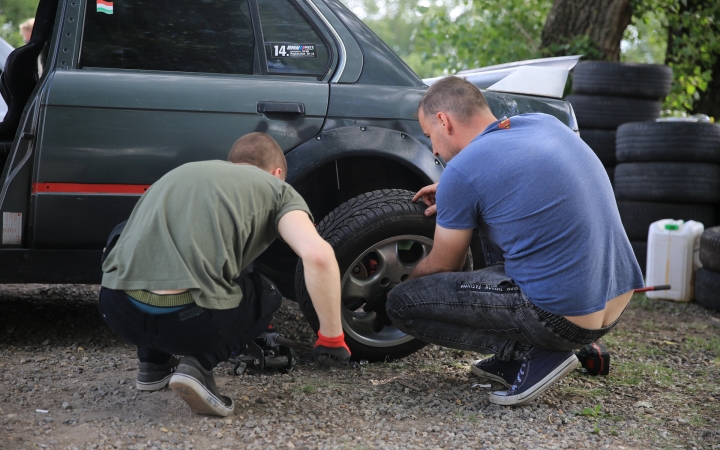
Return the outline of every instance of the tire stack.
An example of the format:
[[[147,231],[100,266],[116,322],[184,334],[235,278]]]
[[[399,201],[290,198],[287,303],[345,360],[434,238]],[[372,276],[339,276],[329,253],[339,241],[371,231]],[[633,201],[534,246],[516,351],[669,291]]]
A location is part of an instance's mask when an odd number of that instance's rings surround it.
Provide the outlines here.
[[[706,308],[720,312],[720,226],[709,228],[705,230],[700,239],[700,249],[699,256],[703,267],[696,272],[695,277],[695,299],[697,303]]]
[[[649,121],[657,119],[660,115],[662,105],[661,101],[670,91],[672,79],[672,70],[669,66],[598,61],[581,61],[573,70],[573,94],[566,97],[573,107],[580,130],[580,136],[593,150],[605,167],[612,183],[616,164],[615,148],[617,127],[626,122]]]
[[[709,123],[660,121],[627,123],[620,126],[617,131],[617,162],[614,189],[622,221],[644,274],[646,262],[648,229],[651,223],[661,219],[692,220],[700,222],[707,228],[717,225],[720,200],[720,125]]]

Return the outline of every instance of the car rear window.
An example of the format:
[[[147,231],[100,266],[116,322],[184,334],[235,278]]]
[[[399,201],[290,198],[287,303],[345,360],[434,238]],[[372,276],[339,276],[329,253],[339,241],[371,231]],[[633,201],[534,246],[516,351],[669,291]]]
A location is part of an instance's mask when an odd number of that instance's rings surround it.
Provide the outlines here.
[[[267,56],[268,73],[275,74],[322,76],[328,68],[328,47],[324,40],[312,25],[294,5],[290,0],[260,0],[258,4],[266,54]]]
[[[79,66],[86,67],[234,74],[252,74],[255,43],[247,0],[177,0],[170,2],[131,0],[88,0]]]

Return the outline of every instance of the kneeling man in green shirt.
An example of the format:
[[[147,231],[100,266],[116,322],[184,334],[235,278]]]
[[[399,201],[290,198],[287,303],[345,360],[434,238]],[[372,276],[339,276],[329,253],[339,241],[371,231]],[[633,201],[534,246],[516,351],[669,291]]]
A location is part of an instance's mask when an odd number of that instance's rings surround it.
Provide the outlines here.
[[[226,416],[234,411],[234,400],[219,393],[213,377],[213,367],[236,354],[242,353],[250,341],[266,331],[274,313],[280,306],[283,296],[270,281],[252,269],[251,263],[278,237],[284,240],[302,260],[307,288],[320,320],[320,329],[314,351],[316,362],[324,367],[348,365],[350,352],[345,344],[340,317],[340,274],[333,250],[317,233],[308,207],[300,195],[285,181],[287,164],[282,150],[271,137],[263,133],[252,133],[241,138],[233,145],[227,161],[208,161],[188,163],[169,172],[150,187],[137,204],[113,247],[115,231],[106,250],[99,307],[104,320],[117,334],[138,347],[139,369],[136,386],[140,390],[157,390],[169,385],[196,413]]]

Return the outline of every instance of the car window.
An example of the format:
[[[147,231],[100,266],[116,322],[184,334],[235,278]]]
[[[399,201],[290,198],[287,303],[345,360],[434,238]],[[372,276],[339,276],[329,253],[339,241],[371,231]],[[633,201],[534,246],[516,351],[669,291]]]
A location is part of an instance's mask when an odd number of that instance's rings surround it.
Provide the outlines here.
[[[255,42],[247,0],[177,0],[169,2],[138,0],[108,1],[102,0],[88,0],[87,5],[82,47],[79,64],[81,68],[88,67],[235,74],[252,74]]]
[[[281,74],[322,76],[325,72],[328,64],[328,46],[320,35],[293,4],[288,0],[263,0],[258,2],[268,67],[268,74]]]

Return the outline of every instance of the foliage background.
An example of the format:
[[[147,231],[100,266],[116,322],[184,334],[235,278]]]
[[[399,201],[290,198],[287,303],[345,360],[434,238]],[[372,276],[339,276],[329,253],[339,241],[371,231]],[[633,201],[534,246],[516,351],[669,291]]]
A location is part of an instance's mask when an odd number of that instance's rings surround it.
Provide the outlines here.
[[[19,24],[30,18],[35,16],[38,0],[0,0],[0,36],[14,47],[23,45],[22,39],[19,33]]]
[[[464,69],[542,57],[546,54],[540,47],[541,33],[553,0],[342,0],[357,14],[401,57],[423,78],[455,73]],[[632,0],[633,17],[621,44],[621,60],[625,62],[668,64],[673,67],[675,77],[672,92],[665,101],[666,114],[682,114],[692,112],[693,106],[718,74],[712,73],[720,54],[720,0]],[[38,0],[0,0],[0,36],[15,47],[23,45],[17,25],[34,15]],[[553,49],[553,53],[575,54],[580,53],[593,58],[593,44],[581,36],[563,49]]]
[[[455,73],[465,69],[546,56],[548,52],[540,48],[541,34],[552,0],[408,0],[374,2],[370,0],[343,0],[423,78]],[[693,106],[713,78],[713,66],[720,54],[720,2],[712,0],[632,0],[633,18],[625,32],[621,47],[621,61],[654,64],[670,64],[675,72],[672,92],[665,100],[665,115],[683,115],[692,112]],[[551,49],[553,54],[583,54],[590,59],[597,57],[593,43],[581,36],[562,49]]]

